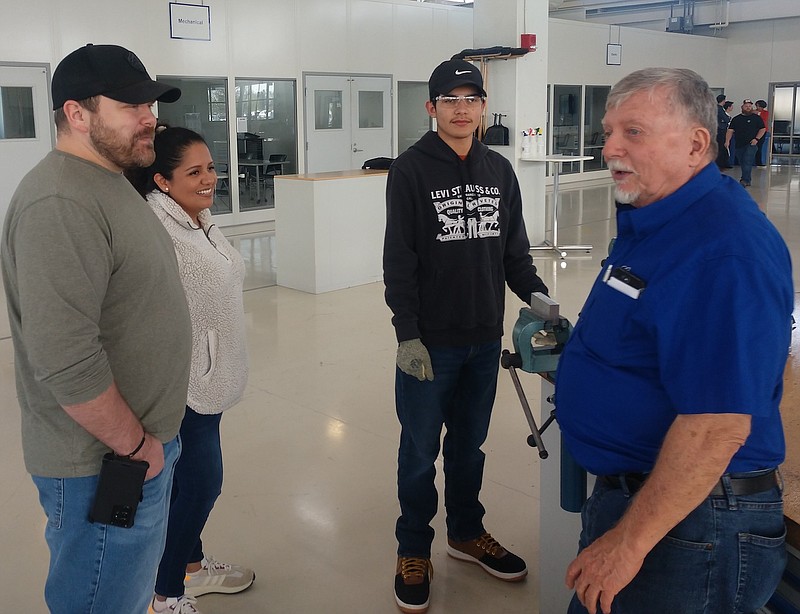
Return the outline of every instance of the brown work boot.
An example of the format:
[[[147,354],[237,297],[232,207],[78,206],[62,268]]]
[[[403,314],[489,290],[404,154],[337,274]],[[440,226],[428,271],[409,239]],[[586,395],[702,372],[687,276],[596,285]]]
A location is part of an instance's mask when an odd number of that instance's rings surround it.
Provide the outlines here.
[[[430,584],[433,573],[433,568],[429,558],[409,557],[398,557],[397,562],[395,580],[395,600],[401,611],[407,614],[421,614],[427,611],[429,606]]]
[[[489,533],[484,533],[480,538],[464,542],[457,542],[448,537],[447,553],[452,557],[461,560],[479,564],[489,574],[502,580],[511,582],[521,580],[527,575],[528,571],[524,560],[503,548]]]

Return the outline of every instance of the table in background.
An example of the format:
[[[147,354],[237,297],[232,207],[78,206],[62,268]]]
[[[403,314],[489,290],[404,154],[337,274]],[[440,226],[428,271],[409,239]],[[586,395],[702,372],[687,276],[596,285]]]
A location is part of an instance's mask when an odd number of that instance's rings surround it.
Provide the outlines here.
[[[533,250],[552,250],[558,252],[562,258],[567,256],[566,250],[576,250],[589,251],[593,249],[593,245],[559,245],[558,240],[559,189],[559,178],[563,163],[590,160],[594,159],[594,156],[587,156],[555,154],[552,154],[541,157],[524,157],[520,159],[524,161],[543,162],[548,162],[553,164],[553,207],[551,233],[552,231],[552,241],[546,240],[540,245],[530,247]]]
[[[260,159],[239,159],[237,164],[241,167],[250,168],[255,168],[256,182],[256,202],[260,203],[261,198],[260,191],[260,175],[262,167],[271,166],[281,166],[281,174],[283,174],[283,167],[290,162],[288,160],[280,161],[276,161]]]

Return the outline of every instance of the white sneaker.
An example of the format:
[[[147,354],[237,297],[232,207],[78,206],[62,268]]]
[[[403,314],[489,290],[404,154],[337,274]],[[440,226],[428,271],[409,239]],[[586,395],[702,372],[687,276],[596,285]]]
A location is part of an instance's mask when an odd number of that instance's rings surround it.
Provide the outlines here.
[[[196,607],[196,599],[190,596],[185,595],[178,598],[167,598],[165,602],[156,601],[155,595],[148,610],[149,614],[155,613],[158,614],[164,613],[171,614],[202,614]],[[156,609],[156,603],[160,609]]]
[[[186,574],[184,582],[186,595],[196,597],[210,593],[224,593],[229,594],[241,592],[251,586],[254,581],[255,575],[252,570],[242,566],[218,562],[209,556],[201,561],[202,568],[198,571]]]

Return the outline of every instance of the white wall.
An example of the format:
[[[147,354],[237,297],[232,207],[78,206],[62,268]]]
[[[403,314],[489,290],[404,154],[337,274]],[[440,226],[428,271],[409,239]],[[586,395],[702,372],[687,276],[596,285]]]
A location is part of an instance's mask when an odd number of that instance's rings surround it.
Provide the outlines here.
[[[295,78],[301,88],[303,72],[343,72],[393,74],[395,80],[427,81],[432,69],[441,61],[472,45],[472,11],[462,8],[394,0],[205,0],[210,9],[212,36],[211,42],[169,39],[169,0],[138,0],[129,3],[118,0],[10,0],[4,3],[0,35],[0,62],[47,62],[53,70],[63,56],[88,42],[117,44],[130,48],[141,58],[151,75],[235,77]]]
[[[794,82],[800,80],[800,17],[778,20],[754,22],[733,25],[720,32],[727,41],[727,83],[726,94],[737,103],[746,98],[768,100],[768,83],[786,81]],[[738,103],[734,108],[738,112]]]
[[[728,42],[723,39],[594,24],[582,22],[551,19],[549,25],[549,57],[548,82],[558,84],[612,85],[629,73],[642,68],[658,66],[689,68],[703,76],[711,87],[727,87],[725,58]],[[606,47],[608,43],[622,43],[621,66],[606,66]]]

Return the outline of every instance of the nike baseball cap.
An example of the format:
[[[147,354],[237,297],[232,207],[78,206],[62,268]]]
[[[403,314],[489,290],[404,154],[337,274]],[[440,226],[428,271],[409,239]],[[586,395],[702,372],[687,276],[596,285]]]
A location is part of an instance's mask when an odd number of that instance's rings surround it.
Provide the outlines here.
[[[487,96],[483,86],[483,79],[480,70],[474,65],[464,60],[458,59],[452,59],[441,63],[432,73],[428,83],[430,99],[434,100],[436,96],[449,94],[455,88],[465,85],[474,85],[482,96]]]
[[[73,100],[80,101],[94,96],[101,95],[124,103],[141,104],[153,101],[174,102],[181,97],[181,89],[152,80],[138,57],[132,52],[120,46],[87,44],[66,56],[59,64],[54,72],[51,85],[54,110],[61,109],[66,101]]]

